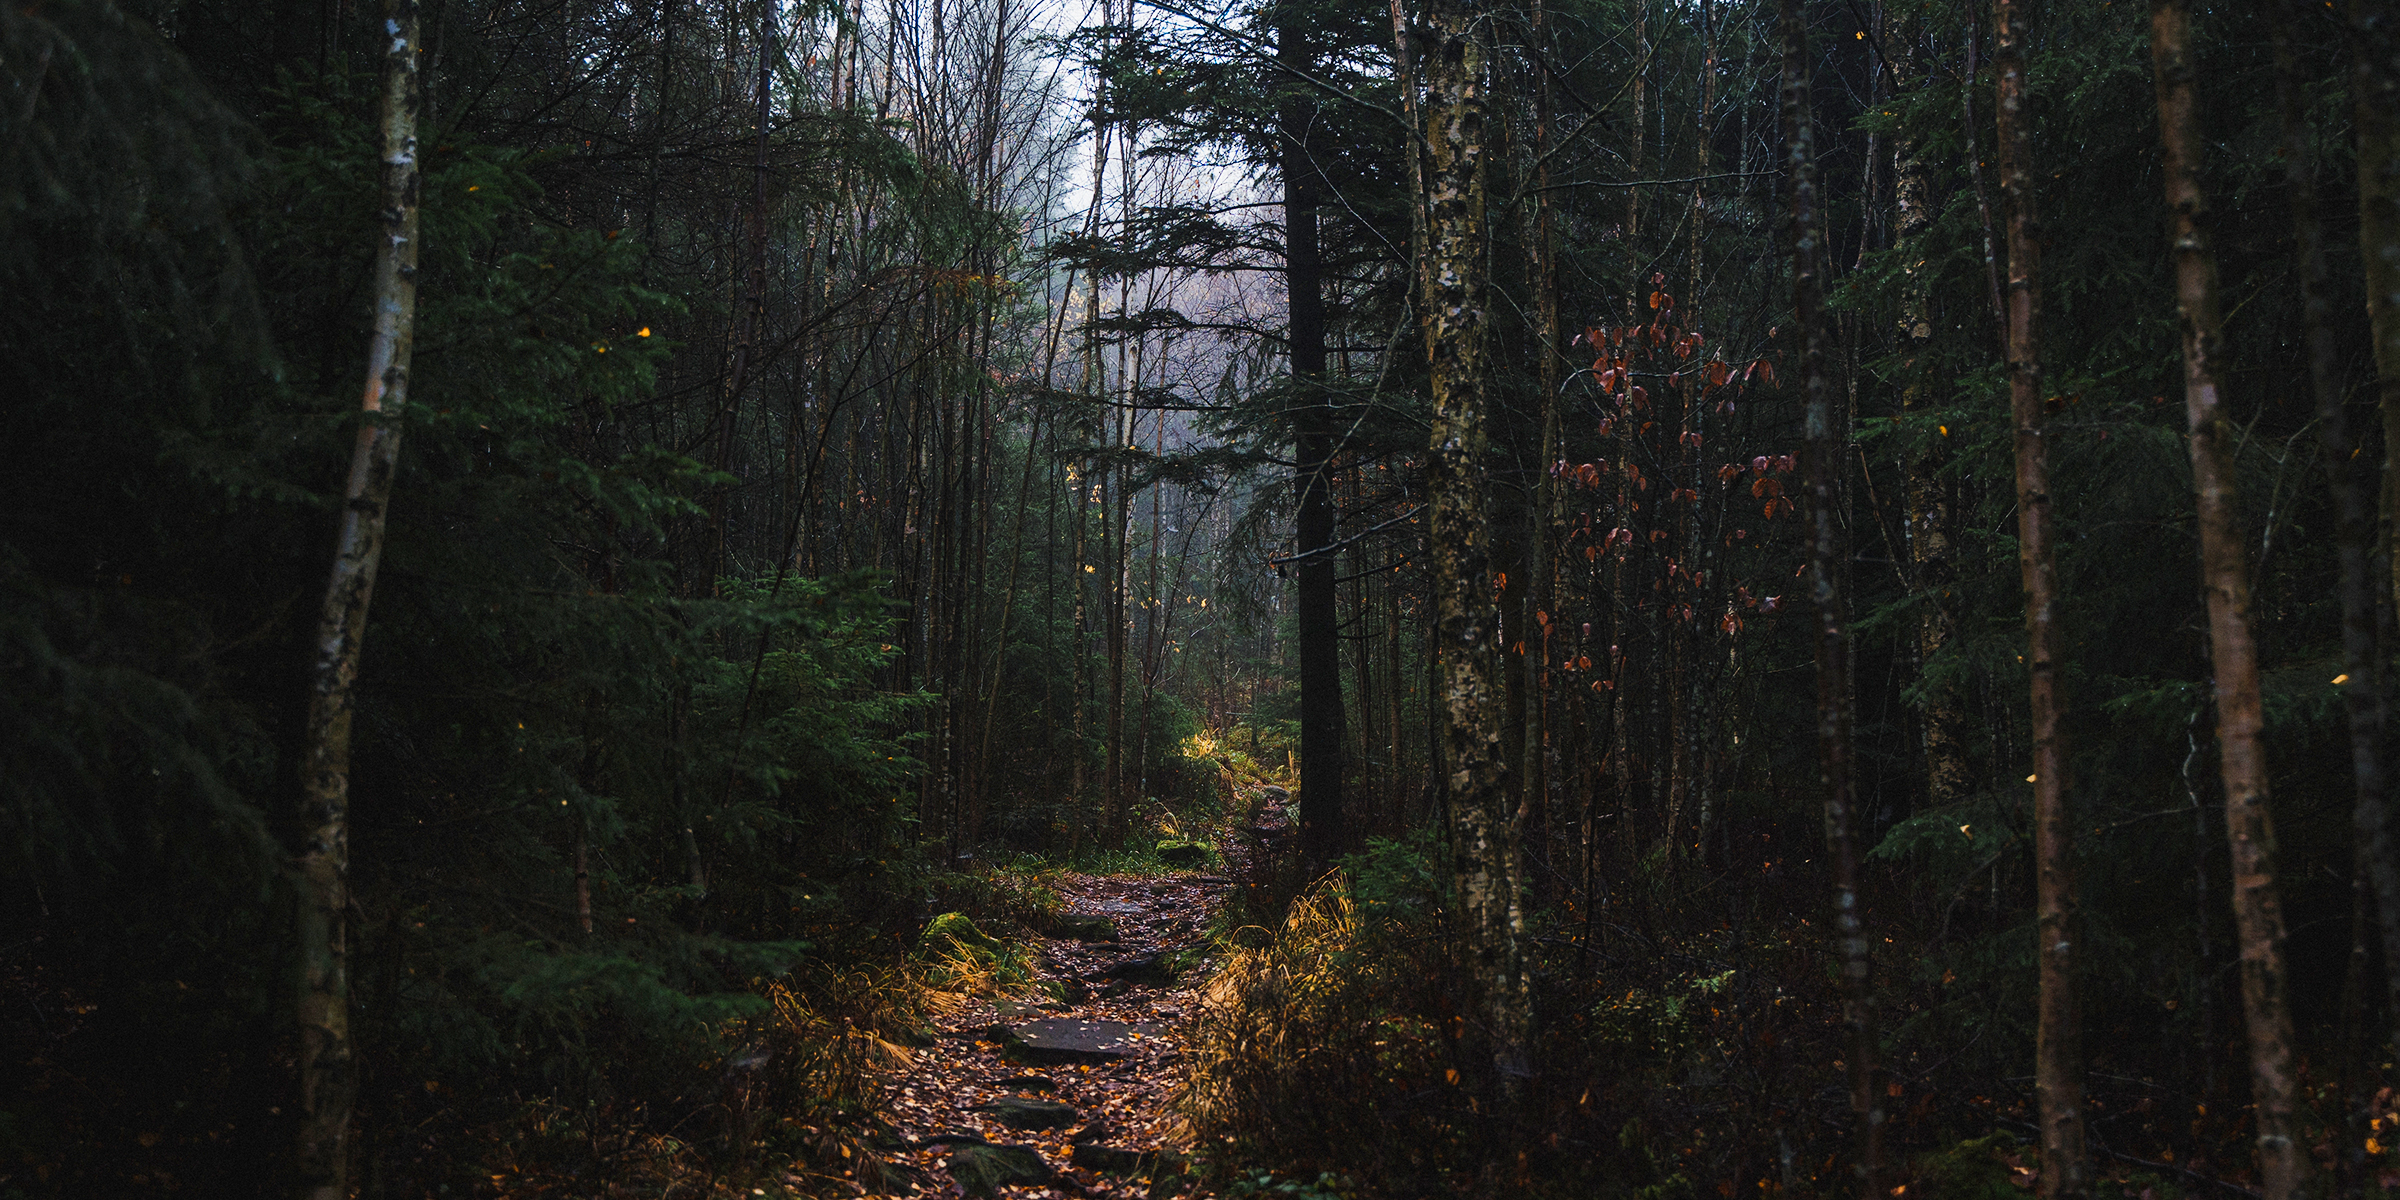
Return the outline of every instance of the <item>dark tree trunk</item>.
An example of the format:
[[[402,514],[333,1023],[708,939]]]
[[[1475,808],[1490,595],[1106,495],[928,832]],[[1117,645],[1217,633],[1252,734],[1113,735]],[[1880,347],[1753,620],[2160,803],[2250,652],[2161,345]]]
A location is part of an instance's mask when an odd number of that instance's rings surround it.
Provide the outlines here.
[[[2384,544],[2394,601],[2400,604],[2400,522],[2390,518],[2400,511],[2400,9],[2389,0],[2350,0],[2349,9],[2353,53],[2352,90],[2356,123],[2361,246],[2385,448],[2385,471],[2383,483]]]
[[[2386,454],[2383,484],[2387,535],[2400,540],[2400,521],[2390,520],[2400,500],[2400,382],[2400,10],[2386,0],[2353,0],[2351,7],[2361,242]],[[2343,577],[2344,642],[2357,791],[2354,819],[2360,865],[2372,887],[2384,961],[2387,1022],[2400,1028],[2400,870],[2389,830],[2379,745],[2385,716],[2381,672],[2362,673],[2351,659],[2377,664],[2375,595],[2367,594],[2363,615],[2353,613],[2349,578],[2353,554],[2372,560],[2375,516],[2365,469],[2333,444],[2341,418],[2337,388],[2334,409],[2323,409],[2331,380],[2319,385],[2320,432],[2335,479]],[[2315,287],[2309,299],[2312,372],[2333,367],[2330,347],[2318,348],[2320,319],[2313,306],[2324,304],[2322,246],[2310,251],[2304,239],[2303,255],[2315,254],[2317,262],[2304,265],[2304,286]],[[2294,215],[2304,228],[2314,225],[2313,169],[2307,179],[2309,216]],[[2302,147],[2291,147],[2296,197],[2301,194]],[[2395,567],[2395,597],[2400,600],[2400,567]],[[2388,556],[2400,541],[2384,546]]]
[[[1782,0],[1781,20],[1784,55],[1781,99],[1787,175],[1791,182],[1789,218],[1794,286],[1794,320],[1801,345],[1806,407],[1805,481],[1817,675],[1817,722],[1828,851],[1834,890],[1834,925],[1840,971],[1851,1105],[1858,1128],[1858,1182],[1863,1200],[1881,1200],[1884,1111],[1878,1087],[1870,955],[1859,904],[1859,865],[1853,783],[1849,648],[1842,583],[1844,552],[1838,508],[1846,425],[1835,406],[1824,363],[1828,344],[1821,275],[1823,251],[1815,162],[1806,35],[1800,0]]]
[[[1328,867],[1343,847],[1344,715],[1340,661],[1337,556],[1333,551],[1336,517],[1330,464],[1335,444],[1325,393],[1326,347],[1318,226],[1319,176],[1309,148],[1315,106],[1306,92],[1313,57],[1297,13],[1288,13],[1277,27],[1277,52],[1287,96],[1277,111],[1281,143],[1290,381],[1290,414],[1296,453],[1296,621],[1300,684],[1301,851],[1311,873]]]
[[[2062,670],[2065,644],[2059,625],[2040,353],[2042,306],[2039,256],[2042,232],[2037,203],[2026,73],[2027,21],[2016,0],[1995,0],[1998,150],[2007,224],[2008,260],[2005,333],[2013,423],[2021,574],[2024,593],[2033,772],[2038,992],[2035,1085],[2042,1144],[2040,1187],[2043,1200],[2081,1200],[2089,1191],[2090,1166],[2085,1137],[2079,1005],[2076,990],[2077,919]]]
[[[1523,624],[1527,685],[1524,768],[1525,799],[1520,808],[1528,830],[1526,837],[1541,860],[1549,859],[1557,786],[1551,692],[1554,658],[1561,641],[1556,628],[1556,563],[1565,514],[1564,496],[1557,466],[1561,461],[1562,430],[1556,237],[1550,176],[1552,78],[1544,71],[1535,90],[1535,130],[1532,144],[1534,201],[1527,267],[1534,293],[1536,378],[1540,390],[1541,444],[1527,555],[1531,586],[1531,618]],[[1531,0],[1531,30],[1537,53],[1549,55],[1545,0]]]
[[[2275,11],[2276,88],[2301,285],[2307,356],[2321,449],[2335,506],[2343,653],[2342,692],[2348,723],[2354,778],[2354,872],[2372,891],[2369,919],[2378,916],[2386,964],[2400,964],[2400,877],[2386,825],[2387,803],[2381,746],[2386,714],[2377,632],[2377,583],[2372,572],[2375,526],[2371,460],[2355,458],[2358,448],[2347,420],[2323,232],[2319,216],[2313,140],[2304,114],[2293,33],[2303,10],[2294,0],[2284,0]],[[2400,971],[2386,969],[2386,1021],[2400,1021]]]
[[[1954,565],[1951,552],[1951,484],[1942,477],[1947,458],[1936,439],[1926,448],[1911,453],[1905,463],[1906,544],[1910,562],[1909,586],[1921,596],[1915,650],[1920,672],[1934,669],[1955,633]],[[1935,372],[1926,358],[1933,345],[1930,256],[1934,199],[1921,147],[1906,139],[1895,146],[1896,245],[1912,258],[1898,333],[1909,350],[1901,397],[1904,420],[1921,432],[1934,404]],[[1919,681],[1924,696],[1921,735],[1927,807],[1942,808],[1963,799],[1969,790],[1964,740],[1967,724],[1959,687],[1928,677]],[[1920,77],[1926,64],[1911,55],[1902,71],[1910,78]],[[1972,120],[1971,86],[1963,106]],[[1903,45],[1914,45],[1915,37],[1896,39]]]

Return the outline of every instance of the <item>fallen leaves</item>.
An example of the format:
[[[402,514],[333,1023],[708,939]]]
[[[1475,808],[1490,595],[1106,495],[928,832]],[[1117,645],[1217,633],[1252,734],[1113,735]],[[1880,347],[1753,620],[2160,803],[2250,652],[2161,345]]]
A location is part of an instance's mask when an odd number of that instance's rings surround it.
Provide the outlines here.
[[[1184,1056],[1179,1024],[1189,1006],[1185,994],[1206,974],[1205,967],[1160,990],[1145,987],[1071,1006],[1044,1002],[1041,1013],[1029,1013],[1025,1001],[963,1000],[942,1017],[938,1041],[887,1077],[887,1123],[904,1146],[884,1152],[888,1163],[919,1183],[919,1196],[948,1198],[962,1194],[945,1166],[963,1135],[1033,1149],[1059,1176],[1053,1185],[1008,1187],[1013,1197],[1146,1197],[1147,1180],[1107,1175],[1072,1164],[1075,1137],[1100,1132],[1108,1145],[1139,1151],[1182,1146],[1183,1136],[1168,1100],[1181,1075]],[[1183,948],[1216,905],[1224,884],[1189,875],[1150,879],[1066,874],[1056,884],[1070,912],[1105,912],[1118,920],[1120,940],[1112,944],[1086,945],[1067,939],[1047,940],[1036,957],[1043,980],[1084,979],[1134,955]],[[1033,1015],[1068,1015],[1157,1026],[1161,1032],[1132,1035],[1128,1057],[1112,1063],[1029,1067],[1010,1062],[987,1033],[994,1025],[1019,1022]],[[975,1107],[1007,1095],[1036,1094],[1077,1108],[1081,1134],[1016,1130]],[[865,1189],[846,1180],[849,1195],[865,1195]]]

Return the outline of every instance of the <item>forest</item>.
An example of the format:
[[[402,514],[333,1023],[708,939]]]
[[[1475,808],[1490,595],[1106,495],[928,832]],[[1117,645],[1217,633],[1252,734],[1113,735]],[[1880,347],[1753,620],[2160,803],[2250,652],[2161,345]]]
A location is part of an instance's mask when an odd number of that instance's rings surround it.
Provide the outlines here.
[[[18,0],[0,14],[0,1196],[1583,1198],[1657,1200],[2371,1200],[2400,1190],[2400,859],[2386,821],[2400,570],[2400,0]]]

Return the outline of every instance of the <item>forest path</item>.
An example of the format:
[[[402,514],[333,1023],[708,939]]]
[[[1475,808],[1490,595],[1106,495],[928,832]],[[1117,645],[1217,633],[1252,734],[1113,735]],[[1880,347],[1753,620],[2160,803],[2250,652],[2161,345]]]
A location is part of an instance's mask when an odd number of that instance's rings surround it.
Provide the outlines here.
[[[1208,925],[1232,885],[1224,876],[1195,873],[1097,876],[1069,873],[1054,883],[1064,902],[1061,929],[1083,933],[1042,939],[1037,950],[1038,975],[1062,985],[1067,1002],[973,998],[942,1017],[936,1046],[921,1051],[890,1082],[890,1128],[902,1141],[888,1161],[926,1196],[1163,1197],[1184,1191],[1184,1160],[1168,1102],[1184,1068],[1182,1034],[1213,964],[1200,958]]]

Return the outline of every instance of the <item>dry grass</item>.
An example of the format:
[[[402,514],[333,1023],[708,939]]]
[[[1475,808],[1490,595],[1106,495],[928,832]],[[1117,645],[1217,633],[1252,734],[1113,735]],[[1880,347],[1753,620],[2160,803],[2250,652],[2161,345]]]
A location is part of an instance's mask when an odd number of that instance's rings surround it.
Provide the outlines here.
[[[1453,1134],[1441,1116],[1453,1093],[1448,1047],[1432,1019],[1440,1001],[1425,989],[1433,974],[1395,939],[1361,921],[1343,875],[1330,875],[1294,901],[1284,922],[1262,948],[1235,951],[1203,994],[1187,1044],[1193,1066],[1175,1101],[1194,1143],[1235,1162],[1270,1162],[1293,1170],[1348,1169],[1361,1160],[1382,1162],[1393,1183],[1436,1169]]]

